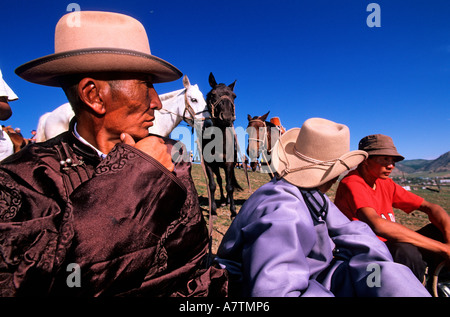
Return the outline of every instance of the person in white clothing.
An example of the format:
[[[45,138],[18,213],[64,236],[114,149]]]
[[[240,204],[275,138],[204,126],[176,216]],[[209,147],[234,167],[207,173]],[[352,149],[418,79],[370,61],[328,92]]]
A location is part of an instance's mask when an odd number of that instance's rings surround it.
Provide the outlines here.
[[[12,114],[12,110],[8,102],[13,101],[18,99],[17,95],[16,95],[3,79],[1,69],[0,72],[0,120],[4,121],[10,118]],[[7,133],[3,131],[3,130],[0,124],[0,161],[10,155],[14,153],[14,149],[13,144]]]

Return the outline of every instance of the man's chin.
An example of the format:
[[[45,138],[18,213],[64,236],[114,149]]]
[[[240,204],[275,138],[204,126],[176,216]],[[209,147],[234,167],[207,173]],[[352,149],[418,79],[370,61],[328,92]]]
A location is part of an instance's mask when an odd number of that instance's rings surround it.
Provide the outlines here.
[[[141,130],[143,131],[127,132],[133,139],[136,143],[149,136],[150,135],[148,131],[149,130]]]

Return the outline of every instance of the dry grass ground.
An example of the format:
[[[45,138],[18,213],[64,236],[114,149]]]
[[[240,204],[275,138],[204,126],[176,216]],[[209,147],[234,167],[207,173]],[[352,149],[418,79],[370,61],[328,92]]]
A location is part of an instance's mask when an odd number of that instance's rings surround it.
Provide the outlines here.
[[[212,251],[215,254],[218,247],[231,222],[229,208],[229,206],[218,206],[217,215],[213,217],[213,240]],[[208,224],[208,195],[206,189],[206,181],[202,171],[201,166],[193,163],[192,174],[199,196],[200,205],[203,211],[204,216]],[[450,214],[450,186],[442,187],[439,193],[431,191],[425,189],[415,190],[413,192],[429,201],[441,205]],[[395,210],[396,221],[414,230],[419,229],[429,222],[427,216],[421,212],[415,211],[409,215],[399,210]],[[236,176],[239,183],[244,190],[240,192],[236,190],[235,195],[236,211],[238,213],[243,204],[251,194],[248,187],[244,171],[241,169],[236,169]],[[268,175],[257,172],[248,172],[251,188],[253,192],[262,185],[269,181]],[[337,184],[335,184],[327,194],[333,202],[334,200]],[[216,201],[221,197],[217,188],[215,197]],[[222,170],[222,175],[224,180],[224,175]]]

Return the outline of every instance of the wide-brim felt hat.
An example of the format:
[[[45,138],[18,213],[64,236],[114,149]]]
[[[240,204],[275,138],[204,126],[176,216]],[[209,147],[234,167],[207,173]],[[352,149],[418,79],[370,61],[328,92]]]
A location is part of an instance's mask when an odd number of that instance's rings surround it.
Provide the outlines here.
[[[150,75],[153,83],[169,82],[180,78],[182,74],[175,66],[160,58],[152,55],[146,31],[143,25],[135,19],[129,16],[117,13],[96,11],[76,11],[64,15],[57,24],[55,30],[55,53],[28,62],[18,67],[15,71],[17,75],[26,80],[34,83],[51,86],[61,86],[62,78],[78,75],[109,72],[120,73],[138,73]]]
[[[278,174],[287,181],[296,186],[304,188],[315,188],[337,177],[346,171],[351,170],[368,157],[367,152],[359,150],[350,151],[350,133],[347,126],[321,118],[312,118],[305,121],[301,128],[294,128],[289,130],[284,134],[280,138],[275,145],[272,155],[273,164]]]

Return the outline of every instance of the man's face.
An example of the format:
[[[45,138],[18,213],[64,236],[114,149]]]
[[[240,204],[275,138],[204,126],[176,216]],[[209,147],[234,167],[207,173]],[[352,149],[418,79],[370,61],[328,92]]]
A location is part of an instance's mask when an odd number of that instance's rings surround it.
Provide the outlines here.
[[[158,95],[155,90],[149,78],[145,76],[135,76],[138,78],[118,80],[110,84],[111,91],[105,98],[105,104],[106,110],[104,124],[111,135],[116,136],[124,132],[129,134],[137,141],[148,136],[148,128],[153,125],[154,115],[154,111],[161,109],[162,105]]]
[[[8,98],[4,96],[0,96],[0,120],[6,120],[10,118],[12,114],[12,112],[8,102]]]
[[[390,174],[394,170],[395,166],[395,158],[391,156],[378,155],[369,156],[367,160],[367,169],[371,175],[378,178],[385,179],[389,178]]]

